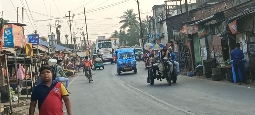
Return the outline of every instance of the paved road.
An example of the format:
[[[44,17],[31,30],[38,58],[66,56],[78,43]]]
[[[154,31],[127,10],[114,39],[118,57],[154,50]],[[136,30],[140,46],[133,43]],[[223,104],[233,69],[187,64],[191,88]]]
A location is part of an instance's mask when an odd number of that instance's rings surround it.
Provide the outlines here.
[[[250,115],[255,114],[255,89],[244,86],[240,86],[229,83],[217,82],[206,80],[186,77],[184,76],[178,76],[177,84],[173,84],[172,86],[168,86],[166,80],[161,81],[155,81],[155,84],[152,86],[146,83],[147,71],[143,69],[143,64],[141,61],[138,65],[138,74],[131,73],[123,75],[116,75],[116,65],[105,65],[105,70],[97,70],[93,76],[94,80],[93,83],[88,83],[84,76],[79,76],[74,79],[69,89],[72,92],[71,97],[74,115],[150,115],[205,115],[209,114],[214,115]]]

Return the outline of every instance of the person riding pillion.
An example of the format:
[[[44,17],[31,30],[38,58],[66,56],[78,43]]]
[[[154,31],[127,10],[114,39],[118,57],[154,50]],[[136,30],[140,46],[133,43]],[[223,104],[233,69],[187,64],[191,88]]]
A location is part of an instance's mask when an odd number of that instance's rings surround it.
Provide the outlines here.
[[[88,56],[85,56],[85,60],[83,61],[83,65],[85,72],[85,76],[88,77],[87,72],[88,70],[90,75],[91,75],[91,71],[92,67],[93,66],[91,62],[88,58]],[[92,79],[92,81],[93,81],[93,80]]]
[[[179,75],[180,70],[179,65],[179,64],[176,60],[176,56],[174,52],[173,52],[171,47],[169,47],[168,50],[170,52],[170,56],[172,60],[173,60],[175,65],[176,65],[176,70]]]

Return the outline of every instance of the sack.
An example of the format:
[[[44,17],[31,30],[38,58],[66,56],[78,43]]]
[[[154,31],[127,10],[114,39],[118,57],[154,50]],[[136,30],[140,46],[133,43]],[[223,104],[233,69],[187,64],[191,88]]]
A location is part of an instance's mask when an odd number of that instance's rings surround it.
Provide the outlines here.
[[[52,78],[55,79],[57,74],[57,69],[58,65],[56,65],[52,67]]]

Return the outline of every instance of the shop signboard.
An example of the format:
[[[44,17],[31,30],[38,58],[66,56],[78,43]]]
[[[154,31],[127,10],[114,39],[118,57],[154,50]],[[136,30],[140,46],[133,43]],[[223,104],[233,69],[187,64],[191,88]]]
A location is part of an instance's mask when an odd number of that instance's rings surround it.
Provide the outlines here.
[[[7,47],[14,47],[14,42],[13,29],[11,28],[5,28],[4,31],[4,46]]]
[[[39,34],[29,34],[31,35],[27,35],[28,39],[28,42],[33,44],[34,45],[38,45],[39,43]]]

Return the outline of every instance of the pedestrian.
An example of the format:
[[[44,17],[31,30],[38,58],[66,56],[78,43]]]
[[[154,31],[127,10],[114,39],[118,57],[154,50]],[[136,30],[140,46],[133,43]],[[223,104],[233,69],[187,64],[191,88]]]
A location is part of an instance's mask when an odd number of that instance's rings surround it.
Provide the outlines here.
[[[57,64],[53,67],[55,68],[53,74],[53,79],[54,79],[59,82],[66,82],[65,85],[66,89],[68,89],[69,81],[69,80],[65,74],[62,66],[62,60],[57,60]]]
[[[54,81],[52,80],[52,76],[51,67],[47,66],[42,66],[39,70],[42,83],[41,83],[37,86],[34,89],[31,96],[31,100],[29,110],[29,115],[33,115],[35,114],[35,110],[36,104],[38,104],[39,114],[40,115],[64,115],[63,110],[63,104],[62,100],[64,101],[68,115],[72,115],[71,108],[71,103],[69,97],[69,95],[66,89],[61,82]]]
[[[236,80],[239,85],[241,85],[241,81],[242,81],[246,84],[248,84],[246,80],[246,76],[244,74],[244,66],[243,62],[244,58],[244,54],[242,50],[240,48],[240,43],[236,43],[235,45],[235,49],[231,51],[231,60],[233,60],[233,65],[236,77]],[[242,76],[242,80],[240,80],[239,72],[239,70]]]

